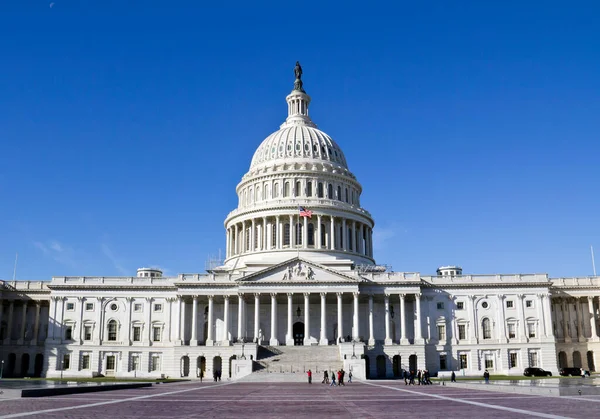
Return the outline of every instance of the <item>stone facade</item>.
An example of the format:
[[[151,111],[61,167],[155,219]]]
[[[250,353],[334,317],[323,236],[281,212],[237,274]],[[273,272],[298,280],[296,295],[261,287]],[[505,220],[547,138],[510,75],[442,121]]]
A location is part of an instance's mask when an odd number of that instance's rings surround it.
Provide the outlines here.
[[[467,275],[457,266],[440,267],[433,276],[391,271],[374,263],[372,234],[375,221],[360,203],[362,187],[349,169],[341,148],[308,117],[309,96],[301,89],[287,95],[288,117],[279,130],[265,139],[255,153],[249,170],[237,187],[238,207],[225,217],[226,258],[222,265],[203,273],[165,277],[159,270],[143,268],[134,277],[55,277],[50,281],[0,281],[0,359],[4,376],[48,376],[189,377],[210,376],[216,371],[232,379],[249,372],[261,344],[282,349],[291,345],[311,347],[324,346],[338,348],[340,361],[355,368],[355,377],[397,377],[401,369],[428,369],[435,373],[481,374],[485,368],[496,373],[521,374],[526,366],[538,366],[557,374],[558,364],[595,370],[595,353],[600,350],[598,307],[600,278],[551,279],[545,274],[501,275]]]

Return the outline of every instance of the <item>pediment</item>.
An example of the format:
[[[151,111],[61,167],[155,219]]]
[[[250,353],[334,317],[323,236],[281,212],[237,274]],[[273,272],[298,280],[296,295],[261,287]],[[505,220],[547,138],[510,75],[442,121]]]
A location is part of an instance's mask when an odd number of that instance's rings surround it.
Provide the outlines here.
[[[294,258],[290,260],[254,273],[238,280],[240,282],[248,284],[253,283],[258,283],[262,284],[267,283],[295,284],[328,283],[354,283],[359,282],[359,279],[315,263],[299,258]]]

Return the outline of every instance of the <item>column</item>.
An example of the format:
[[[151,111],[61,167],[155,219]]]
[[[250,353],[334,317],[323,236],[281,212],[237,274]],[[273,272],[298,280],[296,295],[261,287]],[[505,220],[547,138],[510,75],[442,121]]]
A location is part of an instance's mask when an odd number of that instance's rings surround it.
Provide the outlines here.
[[[506,325],[505,316],[504,312],[505,308],[504,300],[506,296],[501,294],[497,295],[498,310],[497,325],[497,337],[500,343],[504,343],[508,342],[506,330]]]
[[[268,236],[267,223],[267,218],[263,216],[263,222],[261,232],[261,243],[260,245],[261,249],[259,250],[265,250],[269,247],[267,246],[269,235]]]
[[[242,342],[243,337],[244,339],[243,324],[243,294],[238,294],[238,321],[237,340],[238,342]]]
[[[301,218],[303,219],[303,223],[302,228],[303,228],[302,247],[304,249],[308,248],[308,218],[306,217],[300,217],[299,215],[299,219]],[[314,234],[314,230],[313,228],[313,232]]]
[[[344,218],[342,218],[342,236],[341,234],[342,242],[342,246],[341,246],[343,251],[347,251],[348,238],[348,234],[346,226],[346,219]]]
[[[152,313],[152,304],[153,298],[149,297],[145,298],[147,310],[146,311],[146,322],[148,328],[147,332],[148,342],[149,345],[152,345],[153,340],[152,337],[153,331],[151,315]]]
[[[310,345],[310,318],[309,303],[309,299],[310,293],[304,293],[304,328],[304,345]]]
[[[415,343],[423,343],[422,331],[421,318],[421,301],[422,293],[414,293],[415,299],[416,316],[414,322],[415,339]],[[458,341],[458,334],[456,334],[456,341]],[[457,332],[453,330],[453,334]]]
[[[320,215],[317,215],[317,224],[318,222],[317,231],[317,238],[316,242],[318,250],[319,249],[321,249],[323,245],[322,240],[322,226],[321,228],[322,220],[322,215],[318,214]]]
[[[594,340],[598,340],[598,334],[596,321],[594,307],[593,296],[588,296],[588,306],[590,318],[591,328],[591,339]]]
[[[390,317],[389,298],[389,294],[385,294],[384,298],[385,320],[385,339],[384,344],[386,345],[390,345],[392,344],[392,340],[390,337]],[[370,297],[369,302],[370,306],[370,310],[371,310],[372,298],[373,297]],[[370,317],[372,317],[372,314],[370,314]],[[370,321],[371,323],[371,318]]]
[[[39,326],[41,306],[41,301],[37,301],[36,304],[36,311],[34,325],[34,330],[31,344],[36,345],[39,338]],[[83,324],[82,323],[79,330],[83,329]],[[2,306],[0,302],[0,311],[2,308]],[[1,322],[1,317],[0,320]]]
[[[47,337],[53,340],[56,339],[56,330],[57,326],[56,317],[57,313],[58,297],[51,296],[51,307],[49,307],[49,313],[51,309],[52,311],[51,318],[49,318],[48,328],[51,333],[51,335]],[[10,334],[11,330],[12,321],[11,316],[12,307],[9,303],[9,320],[7,324],[7,329],[5,339],[10,340],[11,336]],[[101,309],[96,312],[100,313]]]
[[[275,248],[277,249],[281,249],[282,247],[281,243],[282,243],[281,237],[282,231],[280,215],[276,215],[276,243]]]
[[[524,342],[528,342],[529,340],[527,331],[527,327],[524,310],[524,302],[525,294],[518,294],[517,296],[519,307],[518,307],[521,326],[519,336],[520,336],[519,341]]]
[[[251,222],[250,244],[249,248],[250,250],[250,252],[254,252],[256,250],[255,247],[255,242],[256,226],[255,219],[252,219]]]
[[[277,293],[272,293],[271,296],[271,336],[269,344],[272,346],[278,346],[279,344],[277,337]]]
[[[354,219],[352,222],[352,246],[352,250],[354,253],[358,253],[358,246],[357,233],[356,222]]]
[[[293,305],[292,298],[293,294],[288,292],[287,297],[287,328],[286,341],[286,345],[290,346],[294,346],[293,327],[292,323],[293,319]]]
[[[175,317],[175,324],[174,328],[175,334],[175,340],[177,345],[181,345],[181,340],[182,342],[181,335],[181,296],[176,296],[176,300],[174,301],[177,301],[176,307],[177,309],[177,313]]]
[[[267,221],[266,236],[266,249],[270,250],[274,247],[273,239],[274,223],[270,222]]]
[[[190,345],[193,346],[197,346],[198,344],[197,333],[197,319],[198,313],[197,309],[198,303],[198,296],[193,296],[192,299],[193,304],[192,305],[192,325],[191,340]]]
[[[354,308],[353,313],[354,311],[353,322],[353,340],[355,341],[359,341],[360,339],[359,326],[359,292],[354,292],[353,295],[354,298],[353,302]]]
[[[59,297],[59,305],[57,322],[58,328],[58,337],[62,342],[64,339],[64,333],[63,329],[64,319],[64,312],[65,304],[64,304],[66,297]]]
[[[127,330],[125,342],[128,346],[132,344],[131,337],[131,331],[132,327],[131,322],[132,314],[131,309],[133,297],[125,297],[126,305],[126,316],[127,314],[126,320]],[[80,330],[79,338],[81,343],[83,343],[83,339],[81,335],[83,329],[83,325],[82,323]],[[82,305],[82,311],[81,316],[83,319],[83,307],[85,303],[83,298]]]
[[[584,330],[583,313],[582,300],[579,296],[575,298],[575,303],[577,319],[577,323],[578,339],[581,342],[586,342]]]
[[[185,344],[186,339],[185,326],[185,314],[186,308],[185,310],[186,305],[183,296],[181,296],[180,303],[180,333],[182,345]]]
[[[102,323],[103,301],[103,297],[96,297],[96,321],[94,333],[96,339],[94,339],[94,344],[97,345],[101,344],[102,338]],[[55,309],[55,315],[54,319],[56,319],[56,306]],[[54,335],[53,338],[54,340]]]
[[[562,312],[563,330],[563,334],[565,343],[570,343],[571,341],[568,324],[569,320],[569,318],[567,310],[566,298],[562,297]]]
[[[24,339],[26,327],[27,311],[27,301],[23,301],[22,304],[22,314],[21,327],[19,333],[17,344],[19,344],[19,345],[24,343]]]
[[[320,338],[319,345],[328,345],[328,340],[326,334],[326,297],[327,293],[322,293],[320,294],[321,298],[321,315]]]
[[[228,227],[226,230],[226,257],[228,258],[230,255],[230,231]]]
[[[476,296],[470,295],[467,300],[468,304],[469,318],[469,339],[471,344],[478,343],[478,321],[476,315],[474,300],[476,299]]]
[[[170,297],[165,300],[168,302],[168,316],[167,320],[168,332],[167,338],[169,343],[173,342],[174,339],[172,331],[173,321],[173,302],[177,300],[176,299],[172,297]],[[131,326],[129,329],[131,334]],[[129,338],[129,339],[131,343],[131,338]]]
[[[406,334],[406,325],[405,304],[405,294],[399,294],[400,304],[401,329],[400,344],[404,344],[405,345],[409,343]]]
[[[289,244],[289,249],[291,249],[295,247],[296,239],[296,228],[294,224],[294,219],[293,215],[289,215],[289,226],[290,224],[289,233],[289,239],[290,237]]]
[[[331,216],[330,229],[330,233],[329,244],[330,250],[334,250],[335,248],[335,225],[334,218],[335,217]]]
[[[238,254],[239,252],[239,248],[238,237],[239,239],[238,227],[237,222],[234,226],[234,231],[233,250],[233,254]]]
[[[246,221],[242,221],[242,227],[241,242],[239,248],[239,253],[242,254],[246,252],[246,248],[247,238],[246,240],[247,232],[245,222]]]
[[[369,296],[369,338],[368,345],[371,346],[375,345],[374,332],[374,315],[373,310],[374,312],[373,301],[373,296],[371,293]]]
[[[542,336],[547,337],[546,323],[545,319],[546,315],[544,312],[544,308],[543,304],[544,294],[537,294],[538,300],[536,304],[539,323],[540,327],[536,334],[536,338],[541,338]]]
[[[256,293],[257,294],[254,294],[255,299],[254,308],[254,342],[261,344],[259,337],[260,327],[260,294]]]
[[[342,301],[342,293],[337,293],[337,315],[338,325],[337,342],[335,343],[339,343],[344,341],[343,330],[343,322]]]
[[[207,327],[206,346],[214,346],[213,329],[214,304],[214,296],[209,294],[208,299],[208,310]]]
[[[229,347],[230,343],[230,321],[229,308],[230,296],[225,294],[224,299],[224,315],[223,319],[224,325],[223,332],[222,343]]]

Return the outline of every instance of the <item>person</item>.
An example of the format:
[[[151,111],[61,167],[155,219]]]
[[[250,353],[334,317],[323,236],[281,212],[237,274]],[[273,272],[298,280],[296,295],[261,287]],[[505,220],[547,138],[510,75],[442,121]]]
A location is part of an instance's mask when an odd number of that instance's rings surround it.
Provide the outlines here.
[[[214,370],[213,373],[213,377],[215,382],[217,382],[217,377],[218,375],[217,370]]]
[[[417,373],[417,377],[418,385],[421,385],[422,384],[421,379],[422,381],[422,375],[421,370],[418,370]]]
[[[408,372],[406,370],[402,370],[403,372],[403,378],[406,386],[407,384],[408,386]]]
[[[348,383],[351,383],[352,381],[352,371],[349,371],[348,378]]]
[[[326,369],[324,372],[323,379],[322,383],[328,384],[329,383],[328,372]]]
[[[309,369],[307,373],[308,377],[308,383],[311,384],[312,384],[312,371]]]
[[[335,373],[332,370],[331,378],[331,382],[330,386],[337,386],[336,381]]]
[[[201,383],[203,378],[204,373],[202,369],[200,369],[200,374],[199,376],[200,378]]]
[[[489,379],[490,375],[487,369],[484,373],[483,376],[486,384],[489,384]]]
[[[452,371],[451,378],[451,382],[456,382],[456,375],[454,371]]]

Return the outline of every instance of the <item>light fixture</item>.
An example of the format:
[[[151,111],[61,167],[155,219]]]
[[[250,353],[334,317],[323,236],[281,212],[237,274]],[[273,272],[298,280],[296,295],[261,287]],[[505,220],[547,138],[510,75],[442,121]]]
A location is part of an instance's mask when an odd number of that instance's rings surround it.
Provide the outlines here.
[[[299,305],[296,311],[298,317],[302,316],[301,315],[301,309]]]
[[[390,315],[393,320],[394,317],[394,312],[393,305],[390,305]]]

